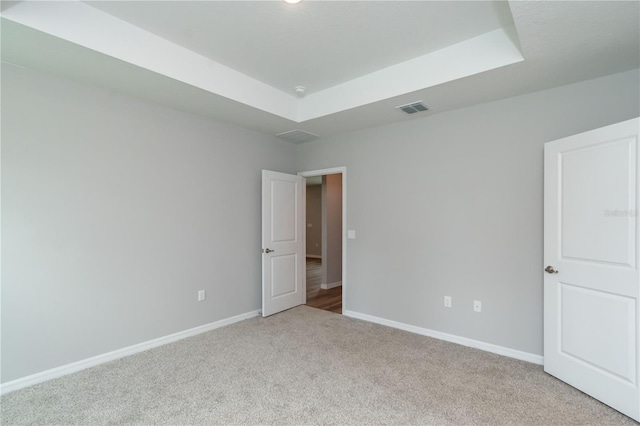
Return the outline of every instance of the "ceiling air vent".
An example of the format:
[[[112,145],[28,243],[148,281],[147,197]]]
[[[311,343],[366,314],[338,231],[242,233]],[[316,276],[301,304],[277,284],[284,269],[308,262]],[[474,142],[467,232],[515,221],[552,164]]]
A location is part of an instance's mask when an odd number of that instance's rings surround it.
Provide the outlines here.
[[[423,101],[417,101],[419,102],[414,102],[412,103],[399,106],[396,107],[396,109],[399,109],[408,114],[413,114],[419,112],[426,111],[429,109],[421,102]]]
[[[285,132],[275,135],[279,138],[287,141],[292,142],[297,144],[307,142],[319,138],[319,136],[299,129],[289,131]]]

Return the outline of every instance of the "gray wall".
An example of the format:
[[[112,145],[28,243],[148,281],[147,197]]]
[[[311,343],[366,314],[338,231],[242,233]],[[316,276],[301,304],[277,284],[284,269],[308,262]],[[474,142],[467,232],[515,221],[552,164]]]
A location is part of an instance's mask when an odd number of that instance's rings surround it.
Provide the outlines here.
[[[348,266],[347,309],[358,312],[542,355],[542,306],[543,146],[545,142],[639,116],[639,76],[637,70],[580,83],[367,130],[300,145],[297,149],[297,170],[312,170],[340,166],[347,166],[348,221],[347,228],[357,230],[357,240],[348,240]],[[473,299],[482,300],[483,313],[473,313]],[[445,294],[453,297],[453,308],[442,307]]]
[[[252,310],[260,307],[260,169],[288,172],[348,166],[348,228],[357,230],[357,240],[349,240],[348,309],[535,353],[542,354],[542,143],[640,115],[638,75],[635,71],[345,135],[299,146],[101,89],[34,72],[2,66],[2,383],[7,381]],[[483,300],[483,313],[472,313],[472,299]],[[451,310],[441,306],[444,294],[454,297]],[[198,289],[207,289],[207,301],[195,302]]]
[[[323,227],[323,239],[326,243],[323,248],[323,284],[331,285],[342,281],[342,173],[323,176],[322,194],[323,200],[323,222],[326,226]]]
[[[307,225],[306,232],[306,254],[313,256],[322,257],[322,210],[321,195],[322,189],[321,185],[310,185],[306,187],[306,221]]]
[[[2,383],[10,380],[260,308],[260,228],[261,168],[295,173],[295,146],[265,135],[222,124],[101,89],[3,65],[2,78]],[[207,300],[197,303],[198,289],[207,290]]]

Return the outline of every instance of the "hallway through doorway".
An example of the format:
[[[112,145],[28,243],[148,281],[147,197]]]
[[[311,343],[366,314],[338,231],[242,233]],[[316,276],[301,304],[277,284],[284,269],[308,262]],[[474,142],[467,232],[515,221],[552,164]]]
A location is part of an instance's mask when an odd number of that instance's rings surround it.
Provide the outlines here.
[[[307,306],[325,310],[340,314],[342,313],[342,286],[335,287],[325,290],[321,288],[322,278],[322,260],[317,258],[312,258],[306,257],[306,264]]]

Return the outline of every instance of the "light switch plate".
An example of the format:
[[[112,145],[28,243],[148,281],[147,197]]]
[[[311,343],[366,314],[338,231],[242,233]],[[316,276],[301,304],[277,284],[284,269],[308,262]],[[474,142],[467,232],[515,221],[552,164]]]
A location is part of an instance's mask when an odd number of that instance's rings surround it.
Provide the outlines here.
[[[354,230],[348,230],[347,233],[347,238],[350,239],[355,239],[356,237],[356,231]]]

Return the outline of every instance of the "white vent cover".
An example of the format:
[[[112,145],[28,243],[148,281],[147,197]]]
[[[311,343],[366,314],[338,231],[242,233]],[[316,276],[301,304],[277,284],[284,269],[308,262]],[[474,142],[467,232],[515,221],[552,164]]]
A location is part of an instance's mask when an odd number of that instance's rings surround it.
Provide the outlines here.
[[[299,129],[289,131],[285,132],[275,135],[279,138],[291,142],[298,144],[314,140],[320,137],[319,136]]]
[[[419,102],[415,102],[395,107],[397,108],[395,109],[399,109],[408,114],[413,114],[418,112],[427,111],[428,107],[423,104],[422,101],[417,101]]]

